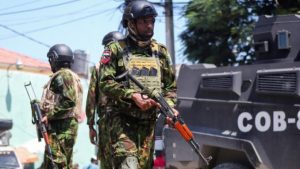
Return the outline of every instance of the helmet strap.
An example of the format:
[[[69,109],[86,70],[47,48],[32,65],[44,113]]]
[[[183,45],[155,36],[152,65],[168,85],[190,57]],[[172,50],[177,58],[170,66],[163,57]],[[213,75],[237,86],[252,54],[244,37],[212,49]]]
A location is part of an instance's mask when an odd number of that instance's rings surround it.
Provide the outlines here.
[[[50,63],[51,69],[51,70],[53,73],[57,72],[58,69],[56,65],[54,64],[56,63]]]

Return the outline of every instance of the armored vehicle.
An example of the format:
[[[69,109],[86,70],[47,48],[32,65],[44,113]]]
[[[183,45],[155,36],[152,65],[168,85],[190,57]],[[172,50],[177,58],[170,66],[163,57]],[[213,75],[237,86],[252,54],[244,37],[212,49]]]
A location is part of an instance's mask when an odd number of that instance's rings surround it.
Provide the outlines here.
[[[12,120],[8,119],[0,119],[0,169],[23,169],[23,167],[21,164],[19,159],[16,154],[15,149],[10,146],[9,145],[9,140],[11,136],[10,132],[9,131],[12,127],[13,125]]]
[[[300,61],[300,16],[294,15],[286,15],[284,16],[261,16],[256,24],[253,34],[256,59],[255,64],[232,67],[222,67],[208,68],[204,65],[182,65],[178,77],[178,109],[186,123],[193,132],[196,140],[200,145],[202,154],[213,157],[208,167],[202,167],[197,156],[175,130],[170,128],[165,128],[163,132],[167,168],[193,169],[197,168],[220,169],[300,169],[300,163]]]

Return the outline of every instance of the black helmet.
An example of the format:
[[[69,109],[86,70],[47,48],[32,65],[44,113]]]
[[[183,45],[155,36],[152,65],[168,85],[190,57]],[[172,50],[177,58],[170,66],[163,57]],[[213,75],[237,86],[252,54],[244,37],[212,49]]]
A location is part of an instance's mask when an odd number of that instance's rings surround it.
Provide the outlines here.
[[[157,15],[157,13],[154,7],[150,2],[142,0],[136,0],[131,2],[126,6],[122,19],[122,24],[124,28],[128,28],[129,35],[133,41],[134,40],[139,46],[145,46],[149,44],[150,44],[152,35],[150,36],[145,36],[138,33],[135,20],[140,18],[150,16],[156,17]]]
[[[102,41],[102,45],[104,45],[104,46],[108,44],[109,42],[116,41],[123,39],[124,39],[124,35],[117,31],[112,31],[105,35]]]
[[[143,0],[136,0],[131,2],[126,6],[122,19],[122,23],[124,28],[127,28],[128,26],[128,21],[130,20],[134,20],[138,18],[148,16],[152,16],[156,17],[157,15],[157,13],[154,7],[150,2]]]
[[[57,71],[59,68],[64,67],[70,67],[71,63],[73,63],[74,59],[73,53],[71,49],[71,48],[64,44],[56,44],[50,48],[48,54],[47,52],[47,57],[48,57],[51,68],[53,72]]]

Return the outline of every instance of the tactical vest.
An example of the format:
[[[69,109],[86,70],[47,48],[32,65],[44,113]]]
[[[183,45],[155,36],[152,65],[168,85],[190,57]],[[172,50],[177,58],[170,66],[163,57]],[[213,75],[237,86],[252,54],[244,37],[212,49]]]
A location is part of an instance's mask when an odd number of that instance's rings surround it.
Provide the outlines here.
[[[56,94],[52,91],[50,89],[51,83],[56,76],[60,73],[61,73],[61,70],[54,73],[51,78],[48,82],[44,87],[41,101],[40,105],[43,111],[48,112],[54,109],[54,106],[60,103],[61,99],[62,98],[60,94]],[[75,89],[76,97],[76,104],[74,108],[68,113],[58,119],[63,119],[71,117],[76,117],[78,120],[82,114],[82,100],[83,88],[81,84],[80,79],[77,74],[68,69],[64,69],[64,71],[67,71],[72,75],[73,83],[74,84],[76,85]]]
[[[160,61],[158,55],[158,45],[156,42],[152,42],[151,45],[152,56],[149,55],[145,57],[145,54],[136,54],[129,51],[128,48],[125,43],[120,43],[120,45],[123,49],[122,56],[125,68],[129,71],[129,73],[137,79],[142,85],[151,89],[155,89],[160,92],[161,92],[162,83],[161,80],[161,74]],[[139,89],[134,83],[129,81],[130,88],[134,88],[135,90],[140,91],[140,87]]]
[[[130,74],[136,78],[142,85],[151,89],[155,89],[161,93],[162,82],[161,81],[161,67],[160,60],[158,55],[159,45],[155,41],[151,42],[151,51],[152,55],[144,53],[136,52],[130,50],[125,41],[119,41],[118,46],[119,53],[118,66],[123,67],[128,70]],[[127,112],[131,116],[139,119],[156,120],[156,114],[157,110],[154,108],[141,113],[141,109],[136,106],[131,107],[131,105],[123,102],[115,102],[119,105],[117,107],[121,108],[122,110]],[[127,83],[129,88],[134,89],[141,92],[141,89],[128,79]],[[124,72],[119,72],[122,73]]]

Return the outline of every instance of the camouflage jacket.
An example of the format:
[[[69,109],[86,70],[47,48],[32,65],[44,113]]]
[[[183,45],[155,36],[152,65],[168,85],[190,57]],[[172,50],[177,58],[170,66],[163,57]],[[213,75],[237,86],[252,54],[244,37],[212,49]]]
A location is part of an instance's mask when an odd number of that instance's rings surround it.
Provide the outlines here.
[[[86,104],[86,108],[87,124],[94,124],[94,119],[96,111],[97,107],[98,109],[99,97],[99,92],[98,94],[99,88],[97,90],[98,85],[98,81],[99,77],[98,78],[99,68],[100,64],[98,63],[97,65],[92,68],[92,70],[91,74],[89,87],[87,97]]]
[[[52,108],[48,109],[46,109],[44,105],[45,101],[46,100],[42,98],[41,103],[41,108],[43,111],[47,116],[49,120],[54,119],[62,119],[66,117],[70,117],[69,115],[70,113],[74,113],[75,109],[75,108],[80,107],[79,109],[81,109],[81,105],[77,105],[80,101],[77,100],[79,99],[83,99],[78,96],[82,96],[82,87],[78,76],[70,70],[65,68],[62,68],[57,72],[51,75],[50,81],[45,85],[45,89],[50,82],[49,92],[53,92],[54,94],[58,99],[55,103]],[[74,83],[79,82],[76,84]]]
[[[125,83],[115,81],[115,77],[121,74],[127,70],[124,64],[123,57],[124,48],[130,52],[136,54],[146,57],[151,56],[153,52],[153,46],[158,46],[158,51],[156,51],[158,56],[161,71],[162,93],[171,107],[176,104],[176,86],[175,77],[171,64],[170,56],[165,46],[156,42],[155,40],[152,40],[150,45],[145,48],[141,48],[135,45],[128,37],[123,40],[118,42],[113,42],[108,44],[105,48],[103,54],[101,58],[100,77],[100,88],[103,93],[108,96],[108,104],[117,105],[117,107],[124,110],[123,108],[133,105],[132,107],[139,110],[139,109],[131,99],[132,94],[138,91],[128,87]],[[121,45],[126,43],[125,47]]]

